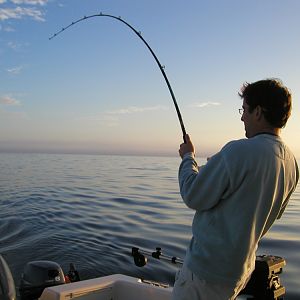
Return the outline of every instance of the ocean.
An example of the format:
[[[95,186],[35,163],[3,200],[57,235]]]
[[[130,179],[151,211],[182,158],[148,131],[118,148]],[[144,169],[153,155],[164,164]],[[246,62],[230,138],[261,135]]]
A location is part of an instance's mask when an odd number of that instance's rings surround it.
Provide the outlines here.
[[[186,207],[182,201],[179,192],[177,175],[180,158],[170,157],[117,156],[56,154],[16,154],[0,153],[0,251],[10,267],[17,287],[20,281],[20,276],[26,263],[35,260],[49,260],[58,262],[66,273],[70,263],[75,263],[82,280],[118,273],[149,279],[173,285],[175,273],[179,266],[149,257],[145,267],[136,267],[131,254],[132,246],[152,252],[159,246],[165,255],[184,258],[186,248],[191,236],[191,225],[194,212]],[[258,253],[282,256],[288,262],[280,276],[281,283],[286,289],[285,299],[300,299],[300,189],[298,184],[283,217],[275,223],[269,232],[260,243]]]

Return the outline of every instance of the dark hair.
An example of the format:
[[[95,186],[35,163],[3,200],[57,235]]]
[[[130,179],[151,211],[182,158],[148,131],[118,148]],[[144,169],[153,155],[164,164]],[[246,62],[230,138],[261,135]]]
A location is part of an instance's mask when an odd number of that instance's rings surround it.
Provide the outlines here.
[[[292,99],[291,94],[288,88],[284,86],[280,79],[266,79],[251,83],[245,83],[242,88],[239,96],[244,99],[249,106],[249,112],[251,113],[257,106],[261,106],[265,118],[274,128],[283,128],[291,114]]]

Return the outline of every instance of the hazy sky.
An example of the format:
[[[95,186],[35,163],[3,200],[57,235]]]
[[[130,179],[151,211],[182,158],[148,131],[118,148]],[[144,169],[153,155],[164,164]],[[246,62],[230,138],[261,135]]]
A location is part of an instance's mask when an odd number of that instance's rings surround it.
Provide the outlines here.
[[[155,61],[141,40],[127,27],[119,21],[105,17],[95,17],[76,24],[52,40],[48,37],[80,18],[102,12],[121,17],[142,33],[164,66],[181,111],[186,130],[191,136],[197,148],[198,156],[210,155],[219,150],[227,141],[244,137],[244,128],[238,113],[241,103],[237,93],[243,83],[271,77],[281,78],[292,91],[294,101],[292,116],[281,135],[296,155],[300,158],[300,104],[300,57],[300,1],[296,0],[227,0],[223,1],[140,0],[0,0],[0,151],[29,151],[107,153],[136,153],[177,155],[182,136],[172,99],[163,77]]]

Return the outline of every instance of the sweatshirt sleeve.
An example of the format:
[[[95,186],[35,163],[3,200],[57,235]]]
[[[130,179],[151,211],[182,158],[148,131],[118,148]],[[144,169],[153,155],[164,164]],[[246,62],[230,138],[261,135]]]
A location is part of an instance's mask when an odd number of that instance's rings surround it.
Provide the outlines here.
[[[225,166],[224,160],[221,153],[214,155],[205,165],[198,168],[197,164],[192,153],[189,153],[184,156],[179,169],[179,178],[180,192],[183,200],[188,207],[200,211],[209,210],[221,201],[229,187],[230,182],[228,173]]]

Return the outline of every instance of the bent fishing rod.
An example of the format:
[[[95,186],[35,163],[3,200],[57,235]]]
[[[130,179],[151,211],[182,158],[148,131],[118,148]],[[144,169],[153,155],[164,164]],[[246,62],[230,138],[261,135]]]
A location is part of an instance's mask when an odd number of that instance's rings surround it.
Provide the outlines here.
[[[160,70],[165,80],[173,101],[181,127],[184,142],[186,142],[185,138],[186,132],[180,111],[173,91],[167,76],[165,72],[164,68],[161,64],[156,55],[152,49],[143,37],[142,38],[141,32],[137,31],[135,28],[125,21],[120,17],[117,17],[113,15],[100,13],[99,14],[89,15],[90,16],[85,16],[73,22],[56,33],[52,35],[49,39],[50,40],[51,40],[69,28],[78,23],[85,20],[96,17],[107,17],[112,18],[121,22],[131,29],[144,43],[147,47],[151,53],[159,67]]]

